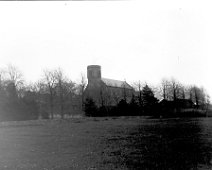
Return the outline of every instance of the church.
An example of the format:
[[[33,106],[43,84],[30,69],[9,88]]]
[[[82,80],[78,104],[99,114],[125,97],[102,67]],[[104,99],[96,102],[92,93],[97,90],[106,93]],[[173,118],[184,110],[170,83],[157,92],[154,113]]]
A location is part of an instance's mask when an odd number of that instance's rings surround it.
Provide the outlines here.
[[[98,106],[110,106],[117,105],[120,100],[125,99],[128,103],[131,99],[133,94],[134,94],[134,90],[132,86],[131,86],[125,81],[115,80],[106,78],[102,78],[101,70],[101,66],[97,65],[90,65],[88,66],[87,67],[87,75],[88,83],[85,90],[85,97],[88,98],[92,98]]]

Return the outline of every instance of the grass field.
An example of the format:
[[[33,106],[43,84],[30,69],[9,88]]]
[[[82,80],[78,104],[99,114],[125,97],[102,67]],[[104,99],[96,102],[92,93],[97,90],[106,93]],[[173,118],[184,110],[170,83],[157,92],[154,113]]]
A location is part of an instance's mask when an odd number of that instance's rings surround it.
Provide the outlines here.
[[[212,137],[212,118],[190,119],[147,119],[139,117],[123,117],[115,118],[75,118],[64,120],[45,120],[18,122],[12,122],[0,123],[0,169],[6,169],[11,170],[15,169],[26,170],[51,170],[94,169],[103,170],[114,169],[211,169]]]

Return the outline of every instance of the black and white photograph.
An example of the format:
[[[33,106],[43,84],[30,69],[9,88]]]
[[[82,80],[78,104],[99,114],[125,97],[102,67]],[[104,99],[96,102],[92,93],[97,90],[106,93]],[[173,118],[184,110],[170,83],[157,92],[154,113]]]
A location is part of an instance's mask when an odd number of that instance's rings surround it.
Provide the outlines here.
[[[190,0],[169,1],[165,0],[73,0],[52,0],[33,0],[9,1],[0,1],[0,170],[212,170],[212,36],[212,13],[210,1]]]

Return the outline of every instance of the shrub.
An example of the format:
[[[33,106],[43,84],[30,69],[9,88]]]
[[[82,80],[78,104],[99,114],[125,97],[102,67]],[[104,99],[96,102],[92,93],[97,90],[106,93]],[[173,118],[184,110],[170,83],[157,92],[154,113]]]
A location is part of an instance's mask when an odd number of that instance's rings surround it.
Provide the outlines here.
[[[91,98],[86,98],[84,105],[84,109],[86,117],[87,116],[97,116],[97,114],[98,110],[96,105],[93,99]]]
[[[44,119],[49,119],[49,113],[47,111],[43,111],[42,113],[41,111],[41,118]]]

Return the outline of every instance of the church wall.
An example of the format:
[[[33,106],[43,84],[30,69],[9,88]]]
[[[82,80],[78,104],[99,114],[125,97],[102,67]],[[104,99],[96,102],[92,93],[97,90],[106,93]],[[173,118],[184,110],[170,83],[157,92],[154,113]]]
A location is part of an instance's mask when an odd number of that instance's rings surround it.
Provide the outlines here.
[[[92,65],[87,67],[87,70],[88,84],[85,91],[85,98],[88,97],[93,99],[97,105],[98,106],[103,106],[101,105],[108,106],[117,105],[119,101],[125,97],[126,97],[127,101],[130,97],[130,100],[134,91],[133,89],[121,88],[120,87],[106,86],[106,85],[101,79],[101,67],[97,65]]]

